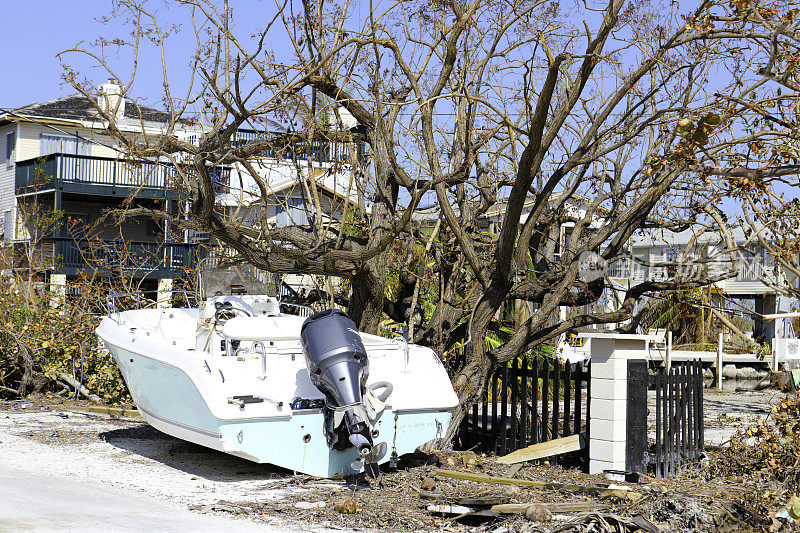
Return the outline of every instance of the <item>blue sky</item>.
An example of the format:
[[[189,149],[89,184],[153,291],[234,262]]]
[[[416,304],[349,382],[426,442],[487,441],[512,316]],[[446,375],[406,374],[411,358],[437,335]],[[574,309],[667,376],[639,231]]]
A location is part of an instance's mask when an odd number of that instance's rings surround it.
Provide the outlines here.
[[[110,12],[111,3],[107,0],[0,0],[0,18],[3,22],[3,29],[0,33],[0,70],[3,74],[0,86],[0,108],[16,107],[34,102],[43,102],[73,93],[73,89],[61,80],[62,68],[56,54],[82,41],[91,42],[99,36],[112,37],[121,26],[116,21],[107,26],[96,20]],[[150,49],[140,63],[133,94],[160,108],[158,99],[162,90],[160,58]],[[175,85],[180,85],[188,79],[188,59],[194,50],[194,41],[188,25],[184,25],[181,34],[172,40],[167,59],[170,66],[170,75]],[[233,4],[238,12],[236,20],[239,24],[253,26],[239,28],[241,33],[249,35],[254,28],[265,24],[274,8],[274,0],[236,0]],[[87,63],[79,61],[79,57],[73,54],[66,60],[84,68],[80,70],[98,84],[105,81],[105,75],[97,69],[86,68]],[[170,9],[168,2],[153,2],[165,18],[176,16],[176,9]]]

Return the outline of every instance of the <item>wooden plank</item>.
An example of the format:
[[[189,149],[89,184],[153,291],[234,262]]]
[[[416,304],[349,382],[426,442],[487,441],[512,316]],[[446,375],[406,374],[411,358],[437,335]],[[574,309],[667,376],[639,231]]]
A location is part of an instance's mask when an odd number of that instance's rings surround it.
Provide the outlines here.
[[[532,390],[533,402],[533,408],[530,414],[531,418],[531,431],[529,441],[532,443],[536,443],[541,442],[539,428],[539,398],[540,394],[539,383],[539,356],[533,358],[532,362],[533,368]]]
[[[688,404],[687,369],[687,365],[683,364],[681,367],[680,388],[681,392],[680,409],[681,440],[680,457],[681,462],[682,464],[687,456],[687,438]]]
[[[497,449],[499,432],[498,419],[498,404],[497,391],[498,371],[495,370],[492,377],[491,401],[492,403],[492,422],[491,426],[492,430],[492,435],[490,441],[487,441],[487,450],[490,450],[496,453]]]
[[[585,447],[585,439],[581,439],[581,435],[572,435],[570,436],[535,444],[511,453],[502,457],[497,458],[496,461],[502,464],[512,464],[539,459],[580,450]]]
[[[693,366],[691,362],[686,364],[687,370],[686,384],[687,392],[687,449],[689,460],[695,460],[694,424],[694,378]]]
[[[586,372],[586,409],[585,416],[586,426],[585,434],[586,442],[590,442],[591,436],[590,427],[591,429],[591,361],[588,361],[585,366]],[[584,469],[588,471],[590,459],[589,456],[589,446],[587,446],[583,455]]]
[[[490,510],[497,514],[524,514],[528,507],[532,505],[540,505],[552,513],[557,514],[582,513],[587,512],[608,510],[610,506],[604,503],[592,501],[588,502],[541,503],[537,502],[500,504],[492,506]]]
[[[541,433],[541,441],[543,442],[551,439],[550,417],[549,407],[550,405],[549,397],[550,391],[550,361],[547,357],[543,357],[542,360],[543,374],[542,397]]]
[[[508,405],[508,395],[507,393],[509,384],[508,375],[508,364],[504,364],[501,373],[501,410],[500,435],[499,448],[498,446],[499,453],[506,454],[507,452],[507,437],[508,415],[507,409]]]
[[[571,370],[573,366],[569,363],[565,363],[564,386],[565,386],[564,395],[564,410],[562,432],[562,438],[572,434],[571,429],[570,420],[571,398],[571,394],[573,383]]]
[[[658,368],[655,375],[655,413],[656,417],[655,430],[655,438],[656,442],[655,449],[655,472],[657,476],[663,475],[663,471],[661,470],[662,460],[662,435],[661,398],[662,370]]]
[[[528,445],[528,380],[529,374],[528,370],[529,366],[528,359],[526,356],[522,361],[521,384],[521,406],[519,440],[517,447],[518,449]]]
[[[517,406],[518,400],[519,378],[518,361],[514,358],[511,373],[510,383],[511,389],[510,410],[510,433],[509,437],[510,445],[508,449],[512,451],[519,448],[517,436]]]
[[[628,359],[627,364],[627,401],[625,461],[627,470],[642,473],[646,472],[646,462],[645,455],[647,447],[647,393],[648,375],[647,362],[643,359]]]
[[[69,407],[64,409],[67,410],[78,413],[83,412],[98,413],[123,418],[128,418],[141,420],[143,419],[137,409],[129,409],[104,406],[97,406],[87,405],[80,407]]]
[[[481,439],[481,444],[480,449],[483,451],[489,451],[488,443],[489,441],[488,420],[489,389],[488,384],[484,388],[482,410]]]
[[[528,480],[512,479],[462,472],[446,470],[437,470],[434,477],[458,479],[476,482],[506,485],[513,485],[536,488],[568,491],[573,492],[599,494],[619,494],[619,490],[611,489],[604,487],[542,482]]]
[[[583,373],[581,367],[581,363],[574,363],[574,402],[575,400],[574,409],[574,425],[572,433],[575,434],[579,434],[581,430],[582,384],[582,379]]]
[[[554,389],[552,397],[553,406],[552,413],[551,438],[554,439],[558,438],[560,433],[559,429],[560,423],[560,395],[561,387],[560,362],[554,360],[553,368],[554,374]]]
[[[675,438],[674,409],[675,398],[674,391],[674,385],[676,373],[676,366],[673,365],[668,374],[668,380],[667,385],[668,391],[667,395],[668,399],[668,408],[667,451],[667,474],[670,475],[675,472],[674,468]]]
[[[449,515],[457,515],[456,518],[462,518],[468,516],[481,516],[492,517],[496,516],[493,512],[487,509],[477,510],[465,506],[446,504],[434,504],[427,507],[427,511]]]
[[[572,429],[572,433],[576,435],[581,432],[581,413],[583,388],[583,379],[584,373],[581,363],[575,363],[575,424]]]

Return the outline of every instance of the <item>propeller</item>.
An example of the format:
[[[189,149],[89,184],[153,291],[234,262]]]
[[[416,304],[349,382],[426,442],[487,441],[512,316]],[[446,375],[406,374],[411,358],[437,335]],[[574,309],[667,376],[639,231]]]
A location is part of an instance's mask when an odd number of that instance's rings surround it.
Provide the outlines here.
[[[368,476],[375,478],[379,473],[378,462],[386,455],[388,447],[385,441],[375,445],[371,445],[366,437],[360,434],[354,434],[349,437],[350,441],[362,456],[360,458],[351,462],[351,468],[356,472],[364,469]]]

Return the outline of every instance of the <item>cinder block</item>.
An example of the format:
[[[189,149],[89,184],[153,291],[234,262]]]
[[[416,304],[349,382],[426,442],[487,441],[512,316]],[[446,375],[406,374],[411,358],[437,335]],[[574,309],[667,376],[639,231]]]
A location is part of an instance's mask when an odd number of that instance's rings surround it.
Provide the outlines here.
[[[589,459],[612,462],[617,463],[621,462],[624,468],[625,460],[625,451],[626,445],[625,441],[610,441],[595,439],[593,435],[590,440]]]
[[[597,399],[593,397],[591,401],[590,410],[590,419],[599,419],[613,421],[619,420],[625,422],[627,410],[626,400],[622,400],[616,399],[612,400],[602,399]]]
[[[591,364],[591,371],[592,379],[597,378],[602,379],[627,380],[627,360],[620,358],[614,358],[602,363],[597,363],[592,357]]]
[[[602,474],[604,470],[625,470],[625,462],[615,462],[595,460],[590,459],[589,464],[589,474]]]
[[[592,400],[599,399],[605,399],[612,400],[616,399],[623,400],[627,400],[627,379],[618,380],[614,379],[592,378],[591,387]]]
[[[619,420],[615,421],[591,418],[590,423],[590,438],[609,441],[626,441],[626,420]]]
[[[614,356],[615,346],[615,339],[597,338],[591,338],[591,359],[593,368],[595,364],[603,364],[609,361]]]

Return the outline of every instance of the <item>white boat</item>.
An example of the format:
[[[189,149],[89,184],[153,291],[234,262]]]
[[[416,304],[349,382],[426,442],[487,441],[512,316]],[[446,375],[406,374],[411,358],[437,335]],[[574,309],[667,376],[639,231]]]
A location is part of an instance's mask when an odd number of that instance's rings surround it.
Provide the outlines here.
[[[379,464],[415,450],[419,446],[444,434],[457,399],[442,363],[431,349],[355,331],[355,326],[342,311],[331,310],[306,318],[284,313],[266,274],[244,264],[227,266],[206,265],[200,272],[198,308],[143,308],[121,311],[110,297],[111,309],[97,329],[97,334],[115,358],[141,415],[150,425],[167,434],[260,463],[274,464],[294,471],[322,477],[354,474],[364,470],[375,476]]]

